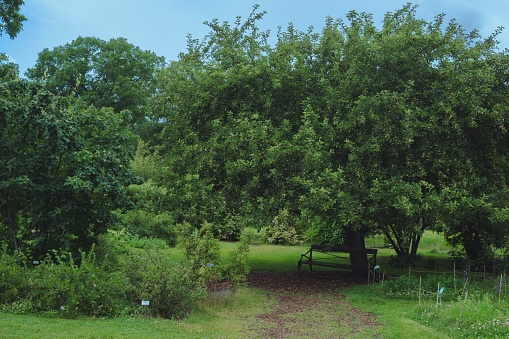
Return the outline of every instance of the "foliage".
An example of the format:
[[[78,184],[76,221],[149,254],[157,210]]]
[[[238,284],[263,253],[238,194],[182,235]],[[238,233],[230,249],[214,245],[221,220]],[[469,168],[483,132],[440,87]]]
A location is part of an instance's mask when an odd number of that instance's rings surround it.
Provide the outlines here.
[[[157,238],[165,240],[167,244],[173,246],[176,242],[176,236],[174,230],[175,222],[170,212],[165,211],[164,206],[164,200],[167,193],[167,189],[159,186],[150,179],[141,184],[133,184],[127,187],[127,192],[133,205],[121,212],[122,225],[131,235],[143,238]]]
[[[164,65],[164,59],[149,51],[144,51],[128,42],[123,38],[111,39],[107,41],[92,37],[79,37],[70,43],[41,51],[34,67],[27,70],[27,77],[32,80],[42,80],[51,91],[63,96],[74,95],[80,98],[88,105],[93,105],[97,107],[111,107],[117,113],[127,109],[132,113],[135,125],[145,121],[148,113],[144,106],[154,90],[153,78],[156,71]]]
[[[182,250],[187,262],[198,279],[200,279],[202,283],[206,283],[207,279],[207,272],[212,271],[209,269],[218,263],[220,258],[219,247],[218,241],[213,236],[212,224],[208,223],[204,223],[199,230],[193,228],[190,223],[177,224],[176,230],[178,241],[178,245]]]
[[[229,257],[225,264],[224,271],[224,275],[227,280],[232,283],[233,287],[237,288],[241,285],[245,284],[247,280],[247,274],[249,274],[250,270],[248,254],[249,252],[249,247],[252,242],[254,236],[251,230],[246,229],[242,232],[240,236],[240,240],[237,245],[235,249],[229,253]]]
[[[22,29],[23,25],[23,21],[27,20],[25,16],[20,13],[20,7],[24,4],[24,0],[2,0],[0,3],[0,38],[4,32],[13,40]]]
[[[5,79],[15,79],[18,77],[19,69],[18,65],[14,64],[14,63],[9,61],[9,57],[6,54],[0,53],[0,78]]]
[[[160,214],[155,214],[139,209],[126,212],[122,216],[122,222],[124,226],[131,234],[144,238],[156,238],[165,240],[168,245],[173,246],[176,242],[176,237],[173,228],[173,220],[167,212]]]
[[[0,305],[12,303],[21,301],[22,297],[27,294],[29,290],[27,282],[28,280],[28,272],[19,264],[19,260],[14,256],[8,254],[4,245],[0,254]]]
[[[21,266],[17,258],[4,252],[0,258],[0,309],[16,313],[40,313],[50,316],[75,318],[80,315],[113,317],[136,314],[140,309],[140,300],[150,300],[149,314],[170,318],[179,318],[189,313],[197,301],[204,297],[203,287],[195,280],[189,268],[171,260],[165,255],[147,250],[140,251],[122,247],[115,247],[99,250],[100,257],[96,257],[94,249],[87,254],[82,251],[79,265],[70,253],[62,254],[55,251],[36,267]],[[110,238],[110,245],[120,241]]]
[[[245,230],[241,235],[237,247],[231,251],[227,260],[221,260],[218,241],[213,237],[213,226],[209,223],[204,223],[199,230],[193,229],[189,223],[186,223],[177,225],[178,246],[184,251],[185,261],[191,269],[194,275],[194,279],[199,282],[204,286],[210,286],[215,283],[224,281],[231,282],[233,289],[246,282],[246,276],[249,272],[248,258],[249,246],[253,237],[252,232]]]
[[[288,210],[285,209],[280,211],[274,218],[272,222],[271,226],[265,227],[261,229],[262,238],[266,242],[270,244],[291,245],[296,245],[301,243],[301,240],[295,228],[295,224],[294,217],[290,215]]]
[[[504,230],[509,219],[507,211],[507,203],[504,197],[491,197],[487,196],[475,197],[465,194],[456,200],[451,214],[455,217],[447,225],[446,234],[446,238],[449,243],[457,248],[461,246],[469,259],[492,262],[495,256],[494,249],[507,247],[508,235]]]
[[[144,300],[151,302],[148,311],[150,314],[166,318],[181,318],[189,313],[197,301],[203,299],[205,295],[203,288],[195,278],[194,274],[190,268],[173,261],[161,252],[151,252],[147,250],[142,252],[136,251],[132,251],[126,258],[125,273],[131,284],[133,289],[128,292],[128,299],[139,305]]]
[[[81,103],[68,98],[55,96],[43,85],[20,80],[1,79],[0,84],[0,143],[2,147],[0,154],[0,223],[8,227],[8,238],[3,238],[11,250],[21,250],[29,256],[43,257],[49,250],[56,249],[73,252],[78,257],[79,249],[87,250],[99,235],[117,220],[114,210],[126,204],[127,200],[125,186],[136,181],[129,166],[134,138],[126,123],[127,117],[122,114],[114,114],[111,109],[97,109],[93,107],[83,107]]]
[[[234,241],[239,240],[241,234],[244,228],[242,217],[235,215],[228,215],[225,221],[221,224],[215,225],[214,233],[219,240],[223,240]]]
[[[142,140],[140,139],[134,158],[131,165],[133,170],[136,175],[142,177],[146,181],[150,180],[154,182],[159,182],[160,174],[161,170],[160,165],[161,160],[157,153],[152,151],[150,147]]]
[[[363,247],[365,235],[381,233],[388,237],[399,256],[415,256],[424,230],[448,231],[460,242],[467,243],[479,226],[488,225],[480,243],[501,246],[488,233],[504,240],[508,231],[506,213],[508,147],[507,120],[508,93],[507,78],[508,52],[496,50],[498,30],[484,40],[477,31],[467,32],[454,19],[446,23],[444,14],[430,22],[417,18],[417,6],[407,4],[400,9],[386,14],[380,27],[374,24],[371,14],[351,11],[344,20],[327,19],[322,32],[298,31],[291,25],[278,31],[274,46],[269,45],[269,32],[261,32],[256,25],[265,15],[256,8],[244,22],[239,18],[232,24],[215,20],[205,23],[211,30],[202,40],[188,38],[188,50],[159,75],[160,95],[155,97],[152,106],[159,107],[159,118],[164,127],[159,137],[163,169],[161,184],[168,188],[167,205],[178,223],[186,220],[198,225],[206,220],[218,224],[229,215],[238,215],[247,221],[249,215],[256,215],[258,228],[267,225],[278,212],[286,209],[292,215],[299,216],[299,231],[324,242]],[[487,200],[488,218],[469,227],[465,222],[470,212],[459,207],[463,200]],[[482,251],[471,251],[472,260],[488,248],[483,245]]]
[[[75,263],[72,255],[53,252],[53,258],[49,257],[41,262],[39,266],[33,268],[23,267],[11,259],[16,257],[3,254],[2,278],[8,280],[9,284],[17,283],[9,289],[16,289],[18,294],[9,296],[9,290],[3,292],[2,304],[4,309],[23,313],[40,312],[48,314],[57,314],[64,317],[75,317],[81,314],[93,316],[117,316],[129,310],[129,305],[125,299],[125,293],[128,287],[128,282],[121,272],[110,270],[106,267],[96,266],[94,253],[87,254],[83,253],[79,265]]]

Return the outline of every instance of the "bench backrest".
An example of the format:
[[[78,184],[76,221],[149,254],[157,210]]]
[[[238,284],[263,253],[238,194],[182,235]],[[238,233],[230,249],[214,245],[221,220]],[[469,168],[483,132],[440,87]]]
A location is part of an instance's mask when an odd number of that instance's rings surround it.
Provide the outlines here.
[[[315,250],[327,252],[334,252],[355,253],[377,254],[377,249],[366,248],[366,249],[354,247],[342,246],[334,246],[326,245],[312,244],[311,246],[311,250]]]

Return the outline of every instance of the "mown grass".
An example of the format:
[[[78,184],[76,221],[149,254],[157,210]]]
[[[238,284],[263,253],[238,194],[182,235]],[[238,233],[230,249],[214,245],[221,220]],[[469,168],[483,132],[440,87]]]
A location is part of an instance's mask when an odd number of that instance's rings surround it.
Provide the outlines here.
[[[256,337],[257,315],[269,312],[274,302],[269,296],[255,289],[246,287],[238,290],[235,297],[218,304],[202,303],[187,317],[181,320],[163,320],[140,316],[103,319],[84,317],[72,320],[29,315],[19,315],[0,312],[0,338],[211,338],[235,338]],[[508,337],[509,333],[504,330],[509,328],[509,304],[504,298],[500,301],[481,293],[463,300],[449,299],[437,307],[434,296],[422,299],[420,305],[416,294],[389,296],[383,292],[384,287],[380,284],[357,286],[338,292],[347,296],[347,300],[353,307],[373,315],[373,319],[381,325],[364,329],[363,338],[467,338]],[[250,247],[250,265],[253,271],[292,272],[297,271],[297,262],[301,254],[307,252],[308,246],[279,246],[256,243]],[[427,231],[421,243],[419,254],[421,258],[412,269],[416,271],[443,271],[450,261],[447,254],[449,249],[439,235]],[[394,268],[390,266],[394,252],[388,248],[380,248],[378,256],[378,262],[384,272],[399,275],[408,274],[408,268]],[[177,248],[160,250],[177,261],[183,258],[181,251]],[[236,247],[235,243],[221,242],[221,254],[225,256]],[[332,336],[329,328],[316,328],[318,338]],[[383,239],[369,239],[367,246],[383,246]],[[313,314],[318,318],[327,319],[328,314]],[[429,263],[437,264],[433,269]],[[341,333],[339,326],[336,335]]]

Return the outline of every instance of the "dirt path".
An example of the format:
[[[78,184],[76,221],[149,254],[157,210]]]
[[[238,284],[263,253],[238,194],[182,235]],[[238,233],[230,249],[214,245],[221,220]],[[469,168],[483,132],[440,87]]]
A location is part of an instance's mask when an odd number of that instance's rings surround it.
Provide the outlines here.
[[[377,326],[373,316],[352,307],[346,300],[345,296],[341,293],[341,289],[356,284],[363,283],[353,279],[346,274],[335,272],[318,272],[284,273],[254,272],[248,275],[248,285],[266,291],[267,295],[275,302],[269,313],[257,315],[259,322],[253,332],[261,338],[365,338],[364,331],[367,327]]]

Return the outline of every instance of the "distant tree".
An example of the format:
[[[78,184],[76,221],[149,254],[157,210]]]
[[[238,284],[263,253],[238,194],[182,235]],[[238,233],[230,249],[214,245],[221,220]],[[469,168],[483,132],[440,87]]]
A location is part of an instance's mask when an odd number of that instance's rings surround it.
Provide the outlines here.
[[[0,0],[0,36],[2,36],[4,32],[13,40],[22,29],[23,25],[23,21],[27,20],[25,16],[20,13],[20,7],[24,4],[24,0]]]
[[[64,96],[73,94],[87,104],[97,107],[112,107],[117,113],[127,109],[132,113],[135,124],[144,123],[149,115],[146,106],[147,101],[154,92],[154,76],[156,71],[164,66],[164,58],[160,57],[149,51],[144,51],[128,42],[123,38],[112,39],[107,41],[92,37],[79,37],[70,43],[40,52],[34,67],[27,70],[26,74],[29,79],[45,81],[48,88],[55,93]]]
[[[111,109],[88,107],[68,98],[54,95],[43,85],[18,79],[0,79],[0,225],[4,226],[0,234],[2,242],[7,244],[11,250],[21,251],[27,255],[41,256],[53,249],[69,250],[77,253],[79,249],[87,250],[100,234],[116,220],[113,211],[127,202],[125,187],[136,180],[129,168],[135,139],[129,128],[123,114],[115,114]]]

